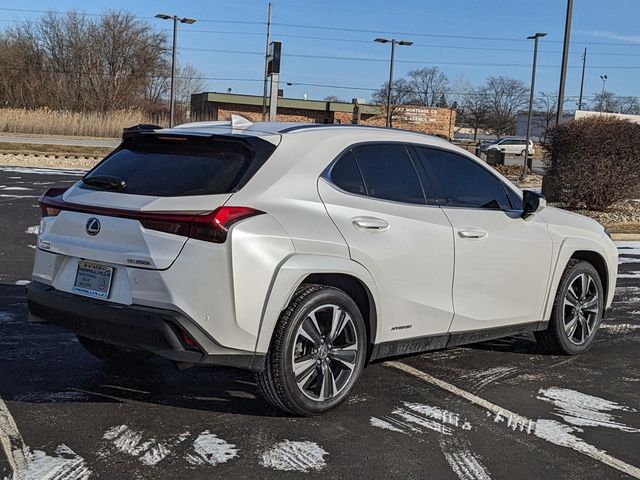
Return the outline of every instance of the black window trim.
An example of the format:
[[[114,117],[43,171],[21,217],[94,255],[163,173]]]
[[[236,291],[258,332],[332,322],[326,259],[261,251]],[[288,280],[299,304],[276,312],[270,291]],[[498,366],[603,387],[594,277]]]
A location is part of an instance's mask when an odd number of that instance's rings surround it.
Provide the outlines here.
[[[319,176],[335,189],[347,195],[365,198],[376,201],[383,202],[420,207],[439,207],[438,203],[430,202],[426,193],[424,182],[428,178],[422,176],[417,164],[412,142],[388,140],[377,140],[373,141],[364,141],[351,144],[345,148],[334,158]],[[399,144],[404,146],[416,174],[422,192],[424,203],[411,203],[375,197],[369,195],[367,185],[356,155],[353,149],[360,146],[379,145],[381,144],[385,145],[392,144]],[[364,185],[367,194],[363,195],[343,190],[332,181],[331,177],[331,173],[335,164],[341,159],[343,155],[351,150],[354,157]]]
[[[442,205],[438,202],[439,208],[454,209],[476,210],[487,211],[501,211],[507,213],[521,213],[522,209],[514,208],[506,189],[510,188],[505,182],[492,171],[482,165],[475,159],[470,156],[454,150],[432,145],[416,143],[412,143],[413,148],[425,148],[431,150],[436,150],[460,156],[474,163],[478,163],[480,168],[483,168],[501,184],[508,202],[511,207],[510,209],[498,208],[493,208],[452,206]],[[427,163],[426,167],[423,162],[419,162],[421,166],[425,166],[425,173],[429,182],[433,186],[433,190],[436,195],[436,199],[441,196],[443,190],[438,181],[436,176]],[[522,195],[515,190],[511,189],[517,197],[522,199]],[[416,150],[416,159],[419,153]]]

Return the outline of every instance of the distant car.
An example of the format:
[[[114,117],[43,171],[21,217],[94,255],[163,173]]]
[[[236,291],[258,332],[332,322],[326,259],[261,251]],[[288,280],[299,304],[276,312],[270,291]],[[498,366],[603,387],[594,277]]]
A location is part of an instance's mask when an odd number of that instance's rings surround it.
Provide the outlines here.
[[[486,153],[492,150],[498,150],[507,154],[524,156],[526,139],[518,137],[506,137],[495,142],[483,144],[481,147],[481,152]],[[533,155],[535,151],[532,140],[529,140],[529,155]]]
[[[258,388],[273,405],[297,415],[320,414],[340,404],[350,393],[367,362],[532,331],[545,349],[556,354],[579,354],[592,344],[605,309],[611,305],[617,276],[617,249],[602,226],[593,220],[548,206],[537,192],[520,190],[475,156],[437,137],[373,127],[250,122],[235,116],[232,122],[194,123],[168,129],[142,127],[125,133],[122,144],[69,189],[51,189],[39,199],[43,214],[28,297],[31,320],[60,326],[75,332],[83,346],[95,356],[113,364],[140,363],[153,353],[184,367],[192,365],[229,366],[256,371]]]

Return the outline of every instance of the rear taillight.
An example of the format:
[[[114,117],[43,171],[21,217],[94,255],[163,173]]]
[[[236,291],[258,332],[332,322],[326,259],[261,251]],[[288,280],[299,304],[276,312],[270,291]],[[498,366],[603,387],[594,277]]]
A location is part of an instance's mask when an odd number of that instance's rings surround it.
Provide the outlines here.
[[[154,230],[215,243],[225,243],[228,232],[232,225],[241,220],[265,213],[248,207],[223,206],[207,213],[167,213],[123,210],[103,207],[79,205],[65,202],[61,197],[67,188],[50,188],[40,197],[39,202],[43,217],[56,216],[63,210],[137,220],[147,229]]]
[[[222,206],[209,213],[189,216],[165,214],[151,214],[139,217],[139,221],[146,228],[189,237],[195,239],[217,243],[222,243],[226,241],[228,231],[233,224],[241,220],[264,213],[258,210],[247,207]]]
[[[57,216],[60,212],[59,204],[62,200],[61,201],[61,197],[68,188],[64,187],[54,187],[48,189],[39,199],[39,205],[41,209],[41,216],[46,217]]]

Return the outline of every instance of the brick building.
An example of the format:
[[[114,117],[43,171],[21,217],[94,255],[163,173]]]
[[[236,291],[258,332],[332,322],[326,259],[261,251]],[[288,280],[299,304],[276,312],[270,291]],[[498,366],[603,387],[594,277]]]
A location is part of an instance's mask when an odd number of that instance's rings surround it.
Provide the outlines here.
[[[359,114],[354,113],[354,103],[282,98],[278,98],[277,121],[290,122],[334,123],[347,124],[354,123],[377,126],[385,126],[386,111],[383,106],[358,104]],[[195,120],[228,120],[231,114],[240,115],[254,122],[261,121],[263,96],[210,92],[204,92],[191,95],[191,118]],[[450,109],[403,105],[393,107],[393,127],[437,135],[447,138],[452,138],[455,124],[455,110]]]

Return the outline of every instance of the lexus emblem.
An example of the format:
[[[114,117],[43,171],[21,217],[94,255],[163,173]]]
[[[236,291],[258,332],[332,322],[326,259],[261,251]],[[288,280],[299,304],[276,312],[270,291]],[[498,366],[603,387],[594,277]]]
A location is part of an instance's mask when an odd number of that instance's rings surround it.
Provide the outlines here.
[[[92,217],[87,220],[85,228],[87,234],[93,236],[97,235],[100,231],[101,226],[100,222],[97,218],[93,217]]]

